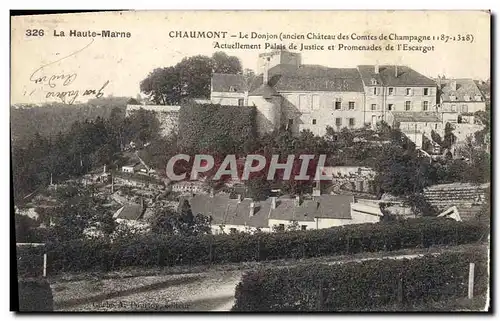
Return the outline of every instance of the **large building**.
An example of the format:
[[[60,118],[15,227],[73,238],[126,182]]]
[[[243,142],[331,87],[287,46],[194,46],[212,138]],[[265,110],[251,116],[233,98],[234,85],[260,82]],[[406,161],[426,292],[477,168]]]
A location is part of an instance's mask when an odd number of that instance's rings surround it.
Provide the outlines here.
[[[260,74],[249,83],[243,75],[227,74],[214,74],[212,78],[211,102],[229,105],[254,106],[258,109],[258,130],[262,133],[270,131],[281,126],[286,126],[296,134],[307,128],[317,135],[323,135],[328,125],[335,129],[348,128],[359,128],[369,125],[375,126],[380,120],[392,121],[391,112],[426,112],[437,111],[437,86],[435,81],[420,74],[407,66],[393,66],[363,65],[356,68],[332,68],[316,65],[302,65],[300,54],[286,51],[276,51],[259,55],[258,65]]]
[[[439,94],[439,100],[444,121],[452,123],[474,123],[474,113],[478,111],[486,111],[486,100],[476,83],[471,79],[437,79]]]

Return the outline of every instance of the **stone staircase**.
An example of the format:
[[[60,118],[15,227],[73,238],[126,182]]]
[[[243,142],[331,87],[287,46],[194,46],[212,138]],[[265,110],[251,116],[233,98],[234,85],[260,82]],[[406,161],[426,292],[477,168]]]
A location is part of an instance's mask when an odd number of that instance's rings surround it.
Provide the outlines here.
[[[451,184],[443,184],[431,186],[424,191],[424,195],[428,202],[442,212],[452,206],[456,206],[463,221],[473,219],[480,210],[485,201],[485,193],[489,184],[478,185],[467,183],[453,183]]]

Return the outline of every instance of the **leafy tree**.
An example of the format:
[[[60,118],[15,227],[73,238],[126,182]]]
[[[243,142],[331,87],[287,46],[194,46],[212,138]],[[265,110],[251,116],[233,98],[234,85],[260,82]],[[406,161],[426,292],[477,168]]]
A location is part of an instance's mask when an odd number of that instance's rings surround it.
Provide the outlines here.
[[[229,56],[225,53],[220,51],[216,52],[212,55],[213,65],[213,71],[216,73],[234,74],[242,72],[242,68],[240,60],[235,56]]]
[[[222,73],[241,73],[242,69],[241,64],[238,58],[234,56],[229,56],[222,52],[217,52],[211,57],[199,55],[186,58],[174,66],[163,68],[155,68],[140,84],[141,92],[147,95],[155,104],[170,105],[178,105],[183,101],[190,98],[206,98],[210,97],[210,91],[211,79],[213,72]]]
[[[453,129],[454,129],[451,123],[446,123],[445,127],[445,131],[442,143],[442,147],[446,149],[448,149],[455,143],[456,139],[455,135],[453,133]]]
[[[155,213],[151,221],[151,225],[153,233],[166,234],[179,234],[189,236],[205,234],[211,234],[211,218],[201,214],[193,215],[189,202],[185,199],[178,212],[170,208],[162,206],[157,206]]]

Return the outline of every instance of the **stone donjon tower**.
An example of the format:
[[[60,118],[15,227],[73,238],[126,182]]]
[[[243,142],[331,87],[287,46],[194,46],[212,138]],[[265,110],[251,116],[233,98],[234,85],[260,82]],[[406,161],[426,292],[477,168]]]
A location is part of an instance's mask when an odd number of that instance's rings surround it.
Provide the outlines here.
[[[271,52],[259,54],[258,63],[258,68],[257,72],[260,74],[263,74],[265,70],[273,67],[280,64],[291,65],[298,67],[301,63],[301,57],[300,53],[294,53],[284,50],[277,50]]]
[[[281,117],[283,100],[281,95],[273,88],[269,84],[270,77],[269,73],[269,69],[277,65],[292,65],[296,67],[299,67],[301,63],[301,57],[299,53],[293,53],[283,50],[282,50],[259,54],[258,63],[258,72],[262,77],[263,81],[260,87],[248,94],[248,104],[257,108],[257,130],[261,135],[279,128],[281,124],[282,117]]]

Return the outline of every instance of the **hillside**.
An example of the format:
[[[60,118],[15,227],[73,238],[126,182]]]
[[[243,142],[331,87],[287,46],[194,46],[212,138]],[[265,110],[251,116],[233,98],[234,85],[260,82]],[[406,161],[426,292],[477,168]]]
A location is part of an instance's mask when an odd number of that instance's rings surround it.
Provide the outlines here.
[[[109,118],[114,108],[119,108],[120,115],[124,115],[127,102],[130,98],[126,97],[105,97],[107,98],[94,99],[84,104],[75,104],[71,105],[60,103],[46,104],[41,106],[25,105],[15,105],[11,106],[10,111],[11,138],[14,143],[23,142],[32,137],[37,133],[43,136],[52,136],[60,132],[65,132],[69,130],[72,124],[76,121],[92,120],[100,117],[105,118]]]

